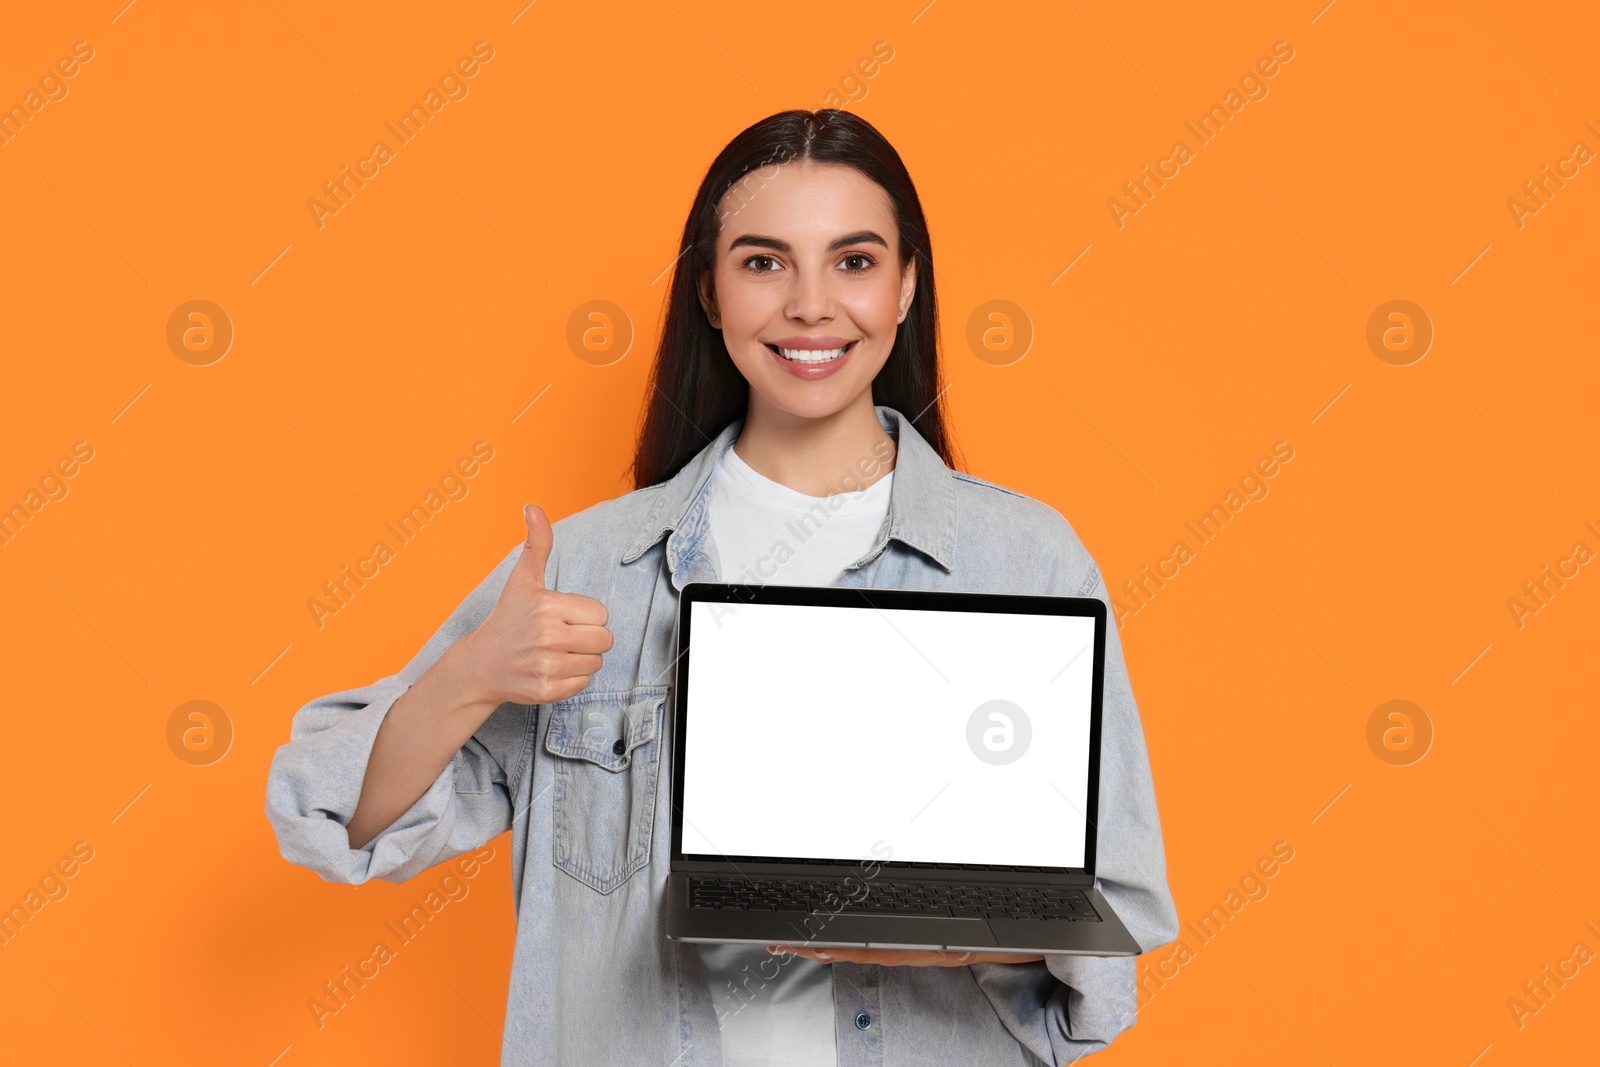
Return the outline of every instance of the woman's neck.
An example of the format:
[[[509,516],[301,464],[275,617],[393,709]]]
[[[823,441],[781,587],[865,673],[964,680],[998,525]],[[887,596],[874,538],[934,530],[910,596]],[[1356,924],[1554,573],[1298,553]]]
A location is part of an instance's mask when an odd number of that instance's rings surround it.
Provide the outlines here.
[[[806,495],[819,497],[864,489],[894,469],[896,454],[893,438],[885,432],[878,420],[869,390],[843,410],[823,418],[806,418],[772,407],[752,390],[746,420],[733,447],[739,458],[761,475]]]

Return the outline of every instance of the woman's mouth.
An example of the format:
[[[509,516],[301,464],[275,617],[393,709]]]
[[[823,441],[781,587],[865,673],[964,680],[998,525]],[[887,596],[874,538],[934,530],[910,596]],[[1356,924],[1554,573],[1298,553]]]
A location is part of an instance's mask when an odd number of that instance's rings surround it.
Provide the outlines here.
[[[808,365],[826,364],[837,360],[857,344],[856,340],[840,348],[832,349],[788,349],[770,344],[766,346],[781,358],[790,362]]]
[[[851,341],[840,348],[826,349],[790,349],[769,343],[765,344],[778,366],[789,375],[807,382],[816,382],[832,376],[845,367],[859,343],[859,339]]]

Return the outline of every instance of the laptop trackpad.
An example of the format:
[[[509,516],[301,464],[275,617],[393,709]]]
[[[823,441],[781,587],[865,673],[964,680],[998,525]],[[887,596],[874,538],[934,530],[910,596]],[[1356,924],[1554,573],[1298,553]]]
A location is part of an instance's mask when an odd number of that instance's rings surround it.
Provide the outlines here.
[[[925,917],[888,914],[865,917],[841,914],[833,917],[815,936],[815,941],[864,943],[874,948],[925,948],[929,946],[959,945],[975,947],[994,946],[998,944],[987,922],[981,919],[930,919]]]

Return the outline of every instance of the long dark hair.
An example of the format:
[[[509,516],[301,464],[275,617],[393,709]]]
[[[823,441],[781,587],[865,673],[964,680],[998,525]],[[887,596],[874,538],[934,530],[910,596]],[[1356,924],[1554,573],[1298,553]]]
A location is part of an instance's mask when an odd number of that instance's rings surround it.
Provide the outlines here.
[[[631,472],[635,490],[671,478],[724,428],[747,412],[749,387],[729,355],[719,332],[711,327],[699,300],[697,284],[701,272],[714,270],[720,225],[717,208],[724,194],[753,171],[801,161],[850,165],[885,190],[896,214],[902,272],[913,256],[917,257],[917,289],[888,358],[872,384],[872,402],[899,410],[950,467],[958,467],[946,425],[940,376],[938,317],[930,236],[916,190],[898,153],[871,123],[845,110],[825,109],[814,112],[797,109],[777,113],[748,127],[731,141],[711,164],[695,197],[683,233],[667,300],[665,321],[654,364]],[[746,183],[758,187],[759,174]]]

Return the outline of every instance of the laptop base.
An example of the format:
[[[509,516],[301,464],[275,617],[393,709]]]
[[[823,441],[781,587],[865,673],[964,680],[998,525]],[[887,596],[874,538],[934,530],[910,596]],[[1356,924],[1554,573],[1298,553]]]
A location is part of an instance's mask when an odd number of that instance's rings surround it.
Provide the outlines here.
[[[669,877],[665,906],[668,939],[687,942],[783,945],[812,948],[838,948],[919,951],[1007,953],[1030,956],[1057,955],[1134,956],[1143,951],[1095,887],[1083,891],[1103,920],[1098,922],[1074,922],[1054,920],[929,917],[914,914],[811,911],[738,911],[693,909],[688,906],[688,875],[675,873]]]

